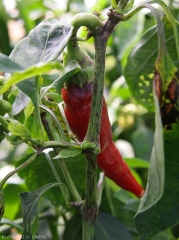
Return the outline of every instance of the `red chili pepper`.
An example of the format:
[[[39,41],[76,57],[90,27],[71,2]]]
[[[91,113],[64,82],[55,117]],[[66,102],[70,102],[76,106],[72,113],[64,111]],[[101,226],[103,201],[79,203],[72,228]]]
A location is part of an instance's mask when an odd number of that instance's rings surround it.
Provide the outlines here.
[[[142,198],[144,191],[135,179],[131,173],[127,165],[123,160],[121,156],[119,151],[115,145],[112,139],[112,133],[106,103],[103,97],[103,102],[101,122],[100,137],[100,145],[101,151],[98,157],[97,163],[100,168],[104,171],[105,175],[114,181],[118,185],[122,188],[135,194],[137,196]],[[67,88],[62,88],[61,92],[64,103],[64,110],[71,129],[80,141],[84,141],[83,140],[86,134],[89,120],[90,114],[92,95],[92,83],[84,83],[82,87],[78,86],[76,83],[70,82]]]

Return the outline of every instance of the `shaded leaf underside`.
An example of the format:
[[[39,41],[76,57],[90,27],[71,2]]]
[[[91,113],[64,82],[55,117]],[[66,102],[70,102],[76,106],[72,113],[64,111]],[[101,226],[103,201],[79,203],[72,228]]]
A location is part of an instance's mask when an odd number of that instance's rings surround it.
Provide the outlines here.
[[[149,239],[153,236],[162,231],[179,223],[179,176],[178,172],[179,166],[179,127],[179,123],[173,125],[173,130],[167,131],[164,132],[165,166],[165,182],[164,191],[162,196],[159,201],[145,211],[139,211],[135,217],[135,223],[138,231],[140,235],[140,239],[143,240]]]

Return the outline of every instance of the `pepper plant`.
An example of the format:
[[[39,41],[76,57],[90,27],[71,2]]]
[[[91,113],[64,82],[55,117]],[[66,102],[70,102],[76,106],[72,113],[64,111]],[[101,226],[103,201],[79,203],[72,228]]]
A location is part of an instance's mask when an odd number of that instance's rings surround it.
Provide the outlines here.
[[[53,239],[60,239],[57,226],[58,217],[61,216],[66,223],[66,229],[61,235],[61,239],[126,239],[160,239],[154,236],[165,230],[172,228],[179,223],[178,205],[178,185],[179,127],[178,123],[179,111],[178,105],[179,85],[178,61],[179,57],[178,23],[165,3],[159,0],[147,0],[137,5],[131,0],[112,0],[104,20],[98,10],[92,13],[78,13],[71,20],[71,24],[61,24],[56,18],[49,18],[42,21],[23,39],[17,43],[9,56],[0,53],[0,71],[5,73],[0,79],[0,134],[1,141],[5,138],[13,145],[19,145],[23,143],[28,147],[28,151],[16,164],[16,168],[7,174],[0,183],[0,215],[3,223],[12,225],[19,230],[22,235],[22,239],[36,239],[38,235],[38,212],[41,205],[48,205],[43,199],[48,199],[53,207],[54,212],[50,214],[49,226],[51,230]],[[137,14],[142,9],[149,9],[157,24],[148,29],[134,46],[127,58],[123,73],[128,87],[135,101],[149,112],[153,112],[155,116],[155,128],[153,149],[152,149],[147,183],[144,191],[129,169],[132,165],[132,161],[123,160],[119,151],[112,140],[112,136],[104,94],[106,50],[109,41],[118,29]],[[23,227],[16,222],[8,221],[3,216],[6,209],[6,195],[2,193],[7,180],[16,173],[25,180],[28,190],[19,193],[20,200],[22,205]],[[124,213],[124,206],[130,198],[129,203],[135,205],[134,225],[125,227],[120,221],[121,217]],[[140,200],[133,195],[112,196],[107,178],[109,178],[122,188],[136,195]],[[94,59],[91,58],[81,44],[94,39]],[[79,31],[80,27],[85,27],[86,37],[80,37]],[[138,160],[138,166],[148,166],[147,162]],[[72,228],[82,228],[76,236]],[[165,236],[175,239],[170,230]],[[69,218],[69,213],[73,214],[73,218]],[[38,189],[33,188],[38,185]]]

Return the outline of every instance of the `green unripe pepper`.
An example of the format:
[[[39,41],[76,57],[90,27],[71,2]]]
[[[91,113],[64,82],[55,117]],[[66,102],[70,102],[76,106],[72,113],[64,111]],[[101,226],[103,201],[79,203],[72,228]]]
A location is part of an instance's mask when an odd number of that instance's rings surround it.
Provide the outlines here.
[[[0,99],[0,115],[4,115],[4,114],[12,111],[12,105],[7,101],[3,99]]]

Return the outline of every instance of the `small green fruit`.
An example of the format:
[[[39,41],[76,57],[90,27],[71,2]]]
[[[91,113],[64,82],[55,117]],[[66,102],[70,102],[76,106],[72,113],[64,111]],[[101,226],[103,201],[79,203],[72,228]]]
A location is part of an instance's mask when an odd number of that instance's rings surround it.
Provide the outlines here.
[[[4,114],[12,111],[12,105],[7,101],[3,99],[0,99],[0,115],[2,115],[3,117]]]

